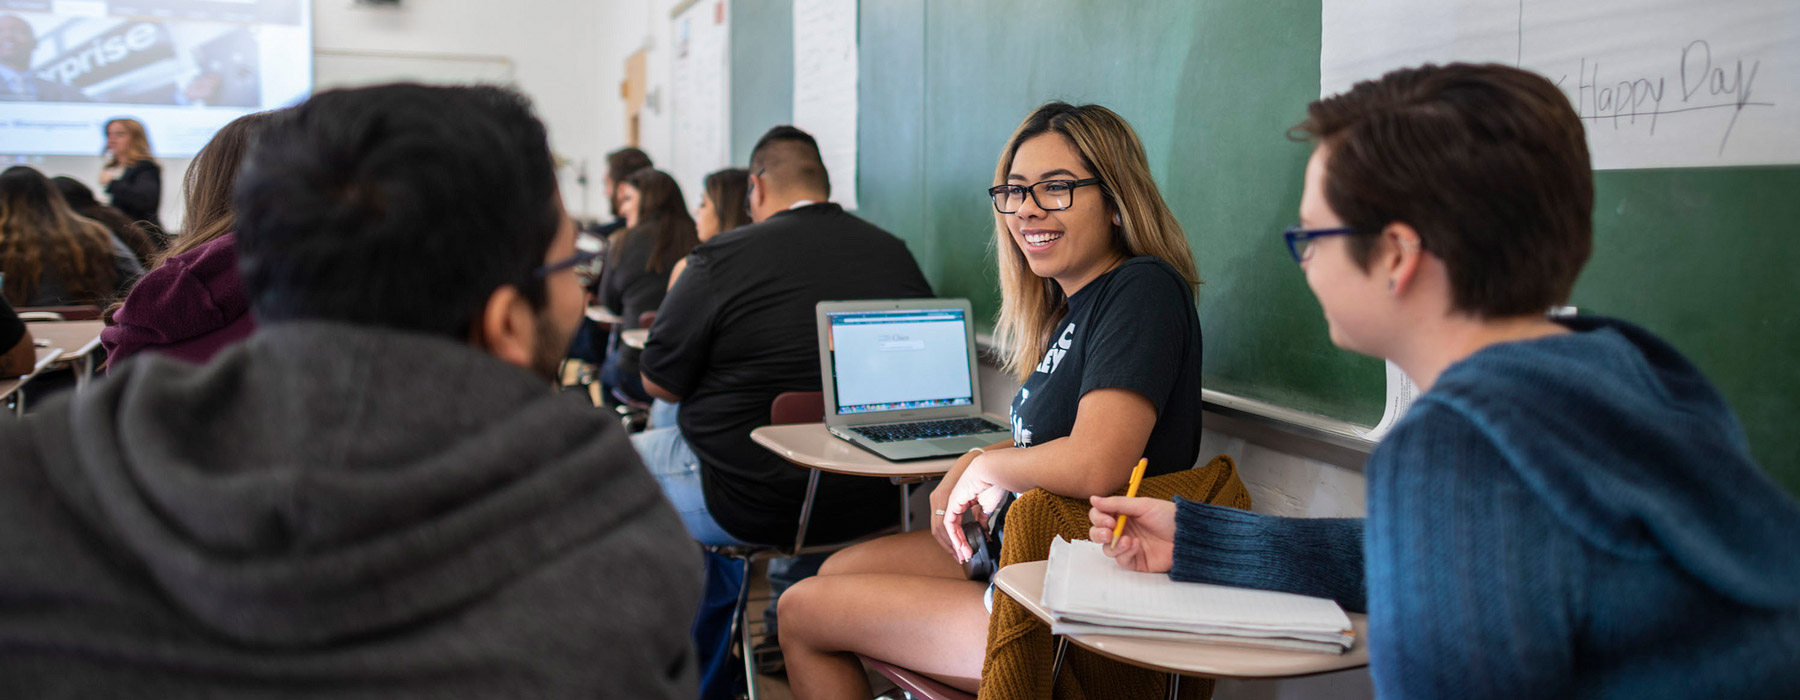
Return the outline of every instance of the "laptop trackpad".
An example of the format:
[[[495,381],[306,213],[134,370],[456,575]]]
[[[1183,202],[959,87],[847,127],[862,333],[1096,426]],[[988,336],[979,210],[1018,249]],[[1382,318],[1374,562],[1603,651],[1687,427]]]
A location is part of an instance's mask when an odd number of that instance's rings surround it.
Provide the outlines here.
[[[959,454],[975,448],[984,448],[995,442],[987,437],[967,436],[950,438],[934,441],[934,445],[947,450],[953,450]]]

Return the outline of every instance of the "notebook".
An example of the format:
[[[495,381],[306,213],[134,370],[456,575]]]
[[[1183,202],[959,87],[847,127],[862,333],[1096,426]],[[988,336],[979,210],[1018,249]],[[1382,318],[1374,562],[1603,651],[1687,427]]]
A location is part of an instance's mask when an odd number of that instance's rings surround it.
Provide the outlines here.
[[[816,308],[826,424],[832,434],[892,461],[900,461],[952,456],[1010,438],[1010,427],[983,417],[970,307],[966,299],[910,299],[821,302]]]
[[[1165,574],[1140,573],[1126,569],[1104,553],[1100,545],[1090,541],[1069,542],[1059,537],[1051,545],[1041,602],[1054,615],[1053,634],[1092,633],[1334,653],[1346,652],[1354,643],[1351,621],[1336,601],[1272,591],[1173,581]]]

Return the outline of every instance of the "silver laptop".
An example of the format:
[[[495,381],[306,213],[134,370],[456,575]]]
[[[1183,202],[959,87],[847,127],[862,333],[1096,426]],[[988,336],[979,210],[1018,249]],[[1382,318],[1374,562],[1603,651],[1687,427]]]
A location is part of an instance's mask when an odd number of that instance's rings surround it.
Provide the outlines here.
[[[911,299],[823,302],[816,306],[826,423],[832,434],[888,459],[902,461],[955,455],[1010,438],[1010,428],[983,417],[970,306],[966,299]]]

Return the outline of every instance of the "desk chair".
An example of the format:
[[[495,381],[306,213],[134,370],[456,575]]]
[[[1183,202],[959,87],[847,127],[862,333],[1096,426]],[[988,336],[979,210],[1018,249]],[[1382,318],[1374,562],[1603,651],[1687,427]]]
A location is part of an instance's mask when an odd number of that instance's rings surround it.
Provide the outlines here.
[[[629,433],[639,432],[648,427],[651,404],[626,395],[615,386],[610,396],[617,402],[615,410],[620,417],[622,424]],[[657,312],[653,310],[641,313],[638,318],[637,328],[649,328],[654,322]]]
[[[742,585],[733,615],[732,634],[736,637],[744,663],[749,699],[758,698],[756,664],[752,641],[753,636],[747,618],[751,570],[757,560],[830,552],[864,541],[893,533],[891,528],[848,542],[806,545],[805,538],[821,471],[813,469],[810,475],[793,546],[786,548],[770,545],[724,546],[708,546],[707,551],[742,561]],[[771,424],[778,425],[822,422],[824,414],[823,392],[783,392],[771,402]]]

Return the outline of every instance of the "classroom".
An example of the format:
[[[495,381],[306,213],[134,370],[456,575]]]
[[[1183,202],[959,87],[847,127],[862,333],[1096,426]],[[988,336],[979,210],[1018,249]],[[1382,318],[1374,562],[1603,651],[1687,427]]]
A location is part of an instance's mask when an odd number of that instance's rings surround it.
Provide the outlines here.
[[[0,445],[3,551],[0,684],[43,694],[284,697],[1062,697],[1377,698],[1508,695],[1776,697],[1800,691],[1790,660],[1800,635],[1800,331],[1800,249],[1787,235],[1800,209],[1800,8],[1780,0],[1550,2],[1546,0],[983,1],[913,0],[101,0],[0,3]]]

